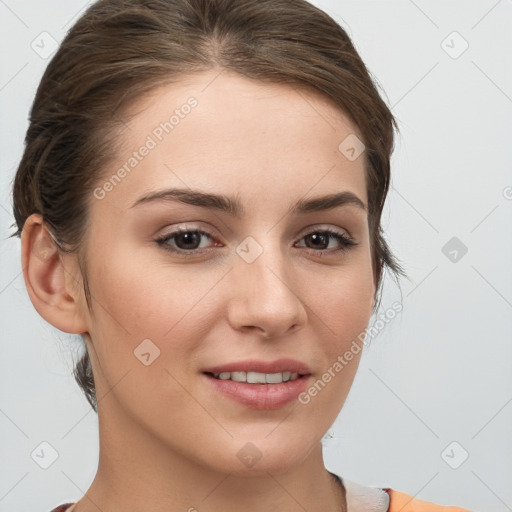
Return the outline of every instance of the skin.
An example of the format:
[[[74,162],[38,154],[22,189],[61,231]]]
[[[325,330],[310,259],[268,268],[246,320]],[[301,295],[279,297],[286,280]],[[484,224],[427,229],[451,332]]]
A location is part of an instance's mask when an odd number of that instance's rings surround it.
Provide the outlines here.
[[[345,115],[327,98],[314,91],[254,81],[227,71],[214,70],[185,77],[178,83],[158,87],[134,105],[133,115],[124,131],[117,161],[104,173],[107,180],[143,143],[154,128],[192,95],[199,104],[102,199],[90,198],[90,226],[84,246],[93,307],[91,313],[86,306],[76,255],[41,250],[53,246],[39,214],[28,218],[21,237],[25,284],[36,310],[50,323],[65,332],[80,333],[86,341],[92,362],[98,399],[100,453],[98,470],[92,485],[76,507],[77,512],[132,510],[171,511],[299,511],[342,511],[343,495],[323,465],[321,439],[343,407],[359,363],[362,350],[306,405],[296,402],[268,411],[251,409],[215,392],[201,371],[209,366],[252,358],[270,361],[289,356],[311,366],[311,384],[324,374],[368,325],[376,292],[366,211],[350,205],[313,213],[288,215],[288,209],[298,200],[349,190],[367,204],[363,156],[351,162],[337,148],[346,136],[358,132]],[[133,203],[148,192],[174,187],[238,196],[246,214],[238,219],[226,213],[173,201],[150,203],[131,208]],[[187,228],[206,230],[212,238],[202,236],[197,256],[186,258],[167,251],[154,240],[186,224]],[[351,237],[358,244],[342,252],[335,237],[316,247],[306,235],[319,232],[328,227]],[[236,247],[250,235],[264,250],[251,264],[238,255]],[[147,367],[133,353],[146,338],[160,349],[160,355]],[[242,464],[236,453],[250,441],[263,454],[252,468]],[[175,239],[166,243],[176,249],[187,247]]]

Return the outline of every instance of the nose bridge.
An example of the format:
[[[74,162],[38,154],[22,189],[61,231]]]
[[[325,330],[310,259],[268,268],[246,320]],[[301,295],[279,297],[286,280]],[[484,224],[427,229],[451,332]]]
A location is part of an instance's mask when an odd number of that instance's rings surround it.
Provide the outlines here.
[[[255,237],[249,236],[240,243],[236,249],[237,254],[233,276],[236,282],[233,288],[233,306],[230,311],[230,319],[236,328],[258,328],[264,331],[268,337],[284,334],[290,328],[303,322],[305,318],[305,310],[293,286],[291,275],[292,267],[287,262],[279,240],[268,234],[258,236],[259,240]]]
[[[273,289],[275,293],[283,294],[285,290],[290,294],[291,292],[287,286],[290,286],[287,280],[287,274],[289,274],[289,266],[286,265],[286,256],[283,252],[280,242],[276,238],[271,235],[258,235],[258,240],[251,236],[246,237],[238,246],[236,250],[238,257],[236,265],[240,270],[240,275],[250,282],[249,288],[256,289],[260,292],[268,292]]]

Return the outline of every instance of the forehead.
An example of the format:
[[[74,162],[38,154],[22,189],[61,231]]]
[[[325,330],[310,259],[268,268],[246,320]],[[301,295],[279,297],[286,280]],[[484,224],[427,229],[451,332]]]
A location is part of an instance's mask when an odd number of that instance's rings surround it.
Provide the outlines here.
[[[116,160],[104,174],[102,183],[111,182],[105,203],[113,204],[120,210],[128,209],[142,194],[166,187],[186,187],[216,192],[231,191],[243,199],[283,203],[293,202],[309,193],[313,195],[340,190],[350,190],[366,202],[364,154],[352,161],[340,149],[340,144],[349,137],[360,135],[346,115],[328,97],[310,88],[256,81],[228,71],[213,71],[184,76],[179,82],[159,86],[133,104],[128,112],[125,128],[120,134],[120,149]]]

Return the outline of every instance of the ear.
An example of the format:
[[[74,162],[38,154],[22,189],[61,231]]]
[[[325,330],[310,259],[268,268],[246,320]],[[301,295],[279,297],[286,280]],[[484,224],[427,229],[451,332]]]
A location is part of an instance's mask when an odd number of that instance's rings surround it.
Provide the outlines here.
[[[22,244],[22,266],[25,285],[30,299],[38,313],[48,322],[63,332],[78,334],[88,331],[81,295],[81,276],[75,255],[59,253],[58,249],[40,214],[31,214],[24,223],[21,240]]]

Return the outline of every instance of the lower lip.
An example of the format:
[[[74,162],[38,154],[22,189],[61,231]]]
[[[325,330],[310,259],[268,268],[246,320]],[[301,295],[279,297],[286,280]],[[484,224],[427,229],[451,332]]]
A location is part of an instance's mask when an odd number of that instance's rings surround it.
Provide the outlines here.
[[[310,375],[304,375],[294,380],[275,384],[253,384],[228,380],[217,379],[207,374],[203,374],[214,387],[218,391],[224,395],[246,406],[256,409],[266,410],[277,409],[282,407],[297,399],[301,392],[306,389]]]

